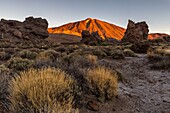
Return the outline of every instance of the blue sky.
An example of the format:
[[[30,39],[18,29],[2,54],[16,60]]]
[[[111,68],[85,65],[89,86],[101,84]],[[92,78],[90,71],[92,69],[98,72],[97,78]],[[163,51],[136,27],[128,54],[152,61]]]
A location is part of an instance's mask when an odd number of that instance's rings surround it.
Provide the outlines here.
[[[89,17],[94,18],[100,19],[126,28],[128,20],[128,19],[132,19],[136,22],[141,21],[145,21],[147,22],[149,26],[150,32],[157,32],[166,33],[170,34],[170,0],[0,0],[0,18],[11,19],[13,19],[23,21],[25,17],[32,16],[45,18],[47,19],[49,23],[49,27],[54,27],[59,26],[63,24],[76,21],[85,19]]]

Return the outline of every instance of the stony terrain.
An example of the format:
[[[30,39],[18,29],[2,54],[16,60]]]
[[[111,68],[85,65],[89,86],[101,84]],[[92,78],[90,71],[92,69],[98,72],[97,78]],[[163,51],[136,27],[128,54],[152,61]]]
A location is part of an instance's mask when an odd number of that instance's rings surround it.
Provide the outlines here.
[[[146,54],[138,54],[139,57],[131,58],[133,57],[128,57],[124,60],[109,61],[113,64],[117,66],[117,70],[122,73],[123,79],[123,81],[119,83],[119,95],[117,99],[116,99],[112,102],[103,103],[98,103],[99,105],[99,111],[96,113],[169,113],[170,109],[170,86],[169,82],[170,78],[170,70],[151,70],[149,64],[150,66],[150,63],[147,58]],[[96,112],[84,110],[86,111],[84,112],[90,113],[94,113]]]
[[[23,22],[9,20],[0,20],[0,34],[1,32],[0,47],[0,113],[5,113],[9,112],[16,113],[57,113],[59,107],[61,111],[67,109],[72,110],[72,112],[89,113],[165,113],[169,113],[170,109],[170,58],[170,38],[166,37],[154,40],[147,40],[148,30],[148,25],[144,22],[135,23],[130,20],[122,41],[118,41],[114,40],[114,43],[104,39],[100,36],[100,32],[92,32],[85,30],[81,32],[82,38],[76,37],[74,35],[58,34],[59,38],[56,40],[56,35],[52,34],[48,37],[47,27],[48,23],[45,19],[29,17]],[[58,81],[53,74],[58,73],[62,79]],[[22,84],[27,87],[17,87]],[[25,79],[17,81],[20,77]],[[53,76],[57,81],[53,82]],[[61,88],[66,88],[62,90],[57,90]],[[55,85],[60,88],[54,87]],[[70,80],[67,82],[64,80]],[[61,104],[63,106],[57,106]],[[90,19],[87,23],[91,21]]]

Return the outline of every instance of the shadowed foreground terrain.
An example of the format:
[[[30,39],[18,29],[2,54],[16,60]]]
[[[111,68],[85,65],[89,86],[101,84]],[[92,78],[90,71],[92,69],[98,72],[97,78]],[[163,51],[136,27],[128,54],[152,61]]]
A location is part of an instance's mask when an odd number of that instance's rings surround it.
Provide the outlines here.
[[[53,68],[62,70],[66,75],[71,77],[75,81],[70,93],[68,89],[64,94],[68,93],[68,97],[62,96],[66,102],[70,101],[74,101],[74,104],[67,104],[70,109],[77,109],[73,112],[87,113],[91,113],[95,112],[102,113],[117,113],[144,112],[151,112],[155,113],[160,112],[168,113],[170,107],[169,88],[169,76],[170,70],[169,66],[170,64],[169,60],[165,59],[169,59],[169,47],[166,45],[165,49],[167,53],[162,52],[160,55],[160,50],[164,50],[159,46],[156,47],[158,51],[157,53],[155,49],[150,49],[148,55],[144,54],[137,54],[129,49],[130,45],[114,46],[97,46],[75,45],[52,45],[44,44],[47,46],[38,46],[33,48],[28,46],[18,48],[16,44],[13,48],[9,47],[1,48],[0,51],[1,64],[0,67],[1,76],[0,88],[1,86],[0,95],[0,104],[1,112],[4,113],[11,111],[11,100],[8,99],[12,97],[11,92],[16,91],[13,89],[11,89],[12,77],[27,76],[26,74],[20,73],[24,71],[29,72],[30,68],[39,69]],[[118,76],[118,92],[117,94],[109,92],[115,89],[114,88],[108,92],[101,92],[103,90],[95,89],[103,83],[101,83],[91,86],[92,83],[86,78],[88,75],[88,70],[92,70],[97,67],[101,67],[101,69],[111,70],[112,76]],[[34,108],[32,104],[25,105],[33,110],[33,111],[25,110],[29,113],[33,113],[34,110],[39,113],[40,108]],[[106,83],[107,88],[111,87],[108,80],[103,79]],[[111,99],[109,94],[113,94],[117,97]],[[25,103],[29,100],[25,99],[21,96],[24,100],[20,100]],[[27,94],[23,92],[23,96],[30,98]],[[98,70],[95,71],[100,74],[103,72]],[[32,78],[30,81],[33,80],[36,84],[36,79]],[[163,61],[166,60],[166,64],[162,64]],[[104,77],[105,78],[108,76],[105,72]],[[54,113],[49,111],[43,113]],[[63,102],[63,99],[56,102]],[[79,88],[74,89],[75,85]],[[97,77],[95,74],[91,77]],[[29,81],[29,79],[29,78],[23,80]],[[20,105],[17,105],[19,110]],[[20,111],[12,111],[15,112],[22,112]],[[158,61],[154,59],[161,59]],[[56,90],[57,92],[63,90]],[[11,90],[6,90],[9,88]]]
[[[83,31],[81,39],[72,35],[58,34],[59,39],[54,35],[49,35],[47,31],[48,24],[45,19],[29,17],[23,22],[2,20],[0,28],[1,37],[0,42],[0,113],[96,113],[169,113],[170,109],[170,75],[170,37],[165,37],[153,40],[147,40],[149,30],[146,22],[136,23],[130,20],[129,21],[128,26],[122,41],[109,42],[108,40],[102,40],[102,39],[97,32],[90,33],[89,31]]]

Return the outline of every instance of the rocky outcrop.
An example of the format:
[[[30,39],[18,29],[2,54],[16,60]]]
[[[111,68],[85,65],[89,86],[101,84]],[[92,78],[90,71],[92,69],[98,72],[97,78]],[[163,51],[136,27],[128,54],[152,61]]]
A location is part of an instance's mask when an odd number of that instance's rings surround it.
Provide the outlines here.
[[[1,40],[3,38],[8,38],[12,40],[22,39],[24,40],[28,40],[43,39],[47,38],[49,35],[47,30],[48,26],[48,24],[47,20],[41,18],[37,18],[29,17],[27,18],[26,18],[24,22],[21,22],[13,20],[9,20],[1,19],[0,24],[0,36]]]
[[[133,21],[129,20],[125,34],[122,40],[124,42],[137,43],[144,40],[147,40],[148,36],[148,32],[149,32],[148,26],[144,20],[144,22],[134,23]]]
[[[101,42],[104,40],[99,36],[99,35],[97,31],[96,32],[92,32],[90,35],[90,32],[86,30],[83,30],[82,33],[82,38],[81,43],[88,45],[97,45]]]

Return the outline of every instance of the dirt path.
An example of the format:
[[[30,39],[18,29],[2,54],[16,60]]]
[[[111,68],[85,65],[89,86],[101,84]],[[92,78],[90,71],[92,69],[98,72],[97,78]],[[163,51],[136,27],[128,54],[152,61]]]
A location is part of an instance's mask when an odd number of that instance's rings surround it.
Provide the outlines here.
[[[98,103],[99,105],[99,111],[96,112],[85,109],[82,110],[81,113],[170,113],[170,71],[166,70],[151,70],[149,67],[150,63],[149,63],[146,55],[140,53],[139,57],[134,57],[136,58],[129,57],[124,60],[114,60],[112,65],[116,65],[117,69],[121,73],[123,77],[123,81],[119,83],[119,94],[118,99],[113,99],[115,100],[110,102],[104,103]]]
[[[129,107],[129,112],[131,112],[138,113],[136,112],[145,113],[170,113],[170,71],[166,70],[160,70],[158,71],[154,70],[150,70],[148,61],[146,55],[139,55],[139,57],[133,58],[126,58],[126,60],[122,62],[121,61],[121,65],[118,70],[120,71],[125,79],[120,85],[119,90],[120,88],[120,98],[124,96],[129,96],[128,101],[130,101],[131,105],[124,107]],[[122,110],[122,113],[125,113],[125,110]],[[122,105],[123,107],[123,102]]]

